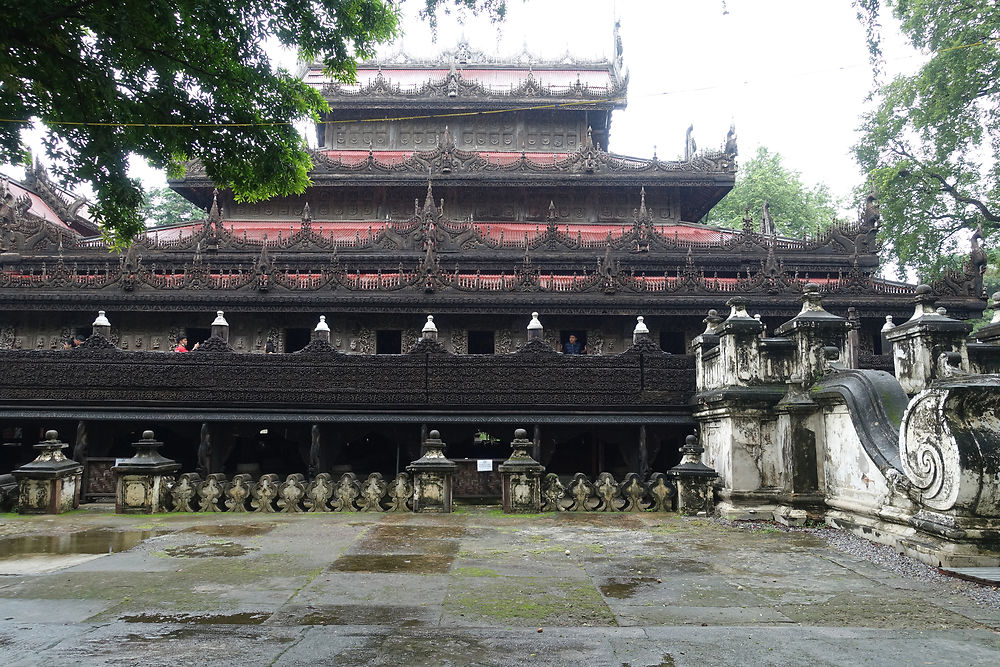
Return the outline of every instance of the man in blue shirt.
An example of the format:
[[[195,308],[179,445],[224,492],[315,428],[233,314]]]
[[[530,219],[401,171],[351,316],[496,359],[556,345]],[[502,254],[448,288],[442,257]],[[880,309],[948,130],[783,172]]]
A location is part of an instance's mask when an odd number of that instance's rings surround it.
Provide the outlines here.
[[[567,342],[563,346],[563,350],[564,354],[571,354],[578,355],[583,353],[582,345],[579,343],[575,334],[571,334]]]

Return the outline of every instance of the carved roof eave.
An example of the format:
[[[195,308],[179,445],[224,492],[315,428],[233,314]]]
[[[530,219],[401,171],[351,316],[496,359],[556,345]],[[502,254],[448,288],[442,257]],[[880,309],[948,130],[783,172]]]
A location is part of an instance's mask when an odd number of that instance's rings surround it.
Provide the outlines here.
[[[395,163],[383,163],[371,152],[366,160],[351,165],[326,154],[335,150],[312,151],[313,165],[310,176],[315,185],[339,186],[389,182],[405,185],[423,183],[431,176],[435,182],[459,184],[486,178],[491,185],[499,181],[509,185],[554,184],[561,185],[577,182],[588,185],[646,183],[658,185],[676,185],[710,187],[731,186],[735,183],[736,164],[733,157],[722,152],[699,154],[687,161],[664,161],[623,156],[605,152],[589,145],[560,159],[553,155],[552,163],[543,163],[512,152],[515,160],[507,164],[499,164],[482,157],[479,152],[462,150],[449,145],[440,145],[429,151],[415,151],[410,157]],[[199,164],[190,162],[184,178],[170,181],[172,185],[193,188],[215,187]]]
[[[708,174],[686,174],[682,172],[655,174],[616,173],[600,174],[542,173],[507,173],[488,178],[480,174],[466,174],[432,175],[435,186],[502,187],[605,187],[645,186],[649,190],[662,187],[706,188],[720,188],[731,189],[734,184],[734,175],[724,173]],[[404,187],[426,185],[427,175],[393,173],[389,174],[375,174],[360,172],[345,174],[327,174],[311,172],[312,188],[335,187],[348,187],[389,185]],[[171,186],[210,194],[215,184],[205,177],[188,177],[182,180],[169,182]],[[722,198],[723,192],[713,203]]]
[[[487,110],[528,108],[544,105],[578,102],[581,98],[554,95],[550,97],[458,98],[420,97],[328,97],[326,99],[331,109],[340,110],[423,110]],[[570,110],[605,111],[624,110],[628,104],[626,94],[620,94],[589,98],[586,105],[573,104],[565,108]]]

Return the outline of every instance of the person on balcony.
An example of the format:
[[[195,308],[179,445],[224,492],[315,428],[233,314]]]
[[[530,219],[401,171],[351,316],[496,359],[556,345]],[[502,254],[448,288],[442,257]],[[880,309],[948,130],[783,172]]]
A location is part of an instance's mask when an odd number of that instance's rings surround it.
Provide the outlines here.
[[[571,334],[567,342],[563,346],[563,350],[564,354],[580,355],[585,353],[584,348],[578,340],[576,334]]]

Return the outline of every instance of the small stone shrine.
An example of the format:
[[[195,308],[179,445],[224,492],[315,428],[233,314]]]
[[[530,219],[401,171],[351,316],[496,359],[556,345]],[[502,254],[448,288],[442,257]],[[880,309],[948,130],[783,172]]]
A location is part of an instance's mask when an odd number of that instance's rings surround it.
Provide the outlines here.
[[[60,441],[58,431],[50,430],[45,433],[45,439],[34,447],[38,454],[34,460],[19,467],[11,472],[19,485],[18,512],[22,514],[58,514],[78,508],[80,500],[80,483],[82,472],[81,464],[66,457],[62,451],[68,447],[67,443]]]

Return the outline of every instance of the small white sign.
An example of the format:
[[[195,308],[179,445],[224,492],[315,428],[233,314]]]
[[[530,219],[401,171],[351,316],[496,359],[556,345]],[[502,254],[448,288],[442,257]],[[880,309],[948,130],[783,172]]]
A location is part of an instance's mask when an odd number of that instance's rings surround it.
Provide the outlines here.
[[[478,459],[477,462],[477,471],[482,472],[493,472],[493,459]]]

